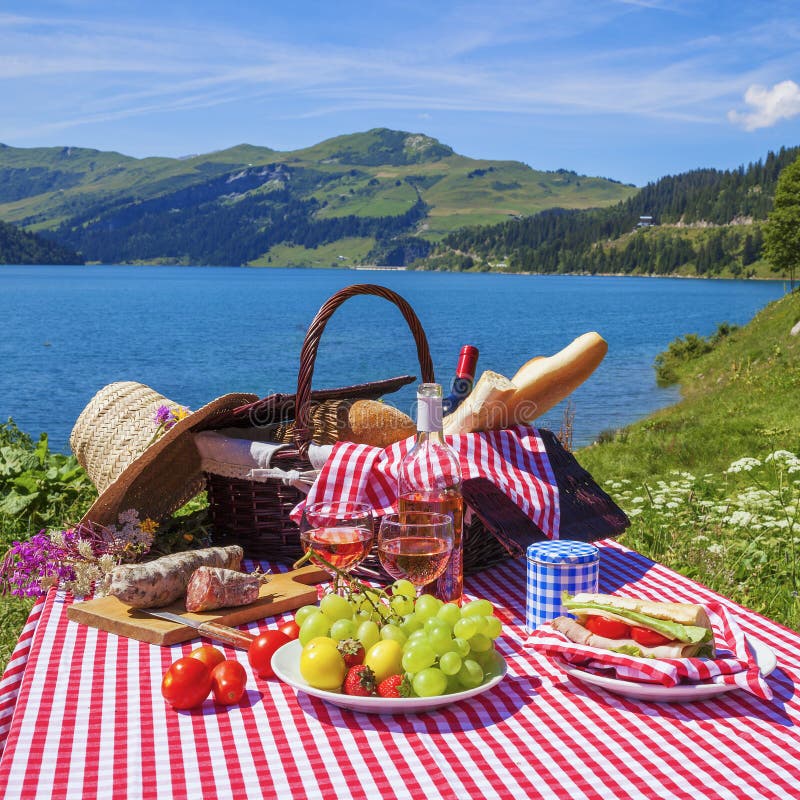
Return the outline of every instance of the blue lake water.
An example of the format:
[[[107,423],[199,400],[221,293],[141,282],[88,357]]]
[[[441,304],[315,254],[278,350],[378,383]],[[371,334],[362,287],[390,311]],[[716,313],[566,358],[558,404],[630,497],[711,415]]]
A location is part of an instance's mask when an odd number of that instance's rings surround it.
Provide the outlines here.
[[[332,270],[174,267],[0,267],[0,420],[12,419],[33,437],[47,431],[53,450],[68,451],[68,436],[77,416],[97,390],[118,379],[146,383],[174,401],[194,408],[229,391],[251,391],[261,395],[295,389],[300,351],[306,329],[321,304],[338,289],[353,283],[380,283],[397,291],[411,303],[427,332],[438,380],[448,383],[461,345],[468,342],[480,348],[479,369],[491,369],[510,376],[531,356],[553,354],[585,331],[598,330],[609,343],[609,354],[593,376],[571,396],[575,411],[574,445],[589,444],[602,430],[622,426],[678,399],[677,389],[659,389],[654,382],[653,358],[679,334],[710,335],[721,321],[742,324],[786,290],[782,281],[735,281],[573,276],[535,276]],[[345,303],[328,324],[319,349],[313,386],[323,388],[419,372],[413,340],[398,310],[380,298],[358,297]],[[386,399],[405,411],[413,409],[413,385]],[[557,407],[537,423],[558,430],[564,409]]]

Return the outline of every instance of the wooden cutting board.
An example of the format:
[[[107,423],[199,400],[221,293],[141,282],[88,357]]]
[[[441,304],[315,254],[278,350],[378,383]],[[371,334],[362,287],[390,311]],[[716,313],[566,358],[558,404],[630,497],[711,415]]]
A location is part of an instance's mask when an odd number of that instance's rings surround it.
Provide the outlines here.
[[[311,565],[293,571],[271,575],[261,588],[259,598],[250,605],[193,613],[187,612],[182,599],[163,609],[199,622],[217,622],[233,627],[280,614],[317,601],[316,584],[330,579],[328,573]],[[153,617],[131,607],[111,595],[72,604],[67,610],[67,616],[71,620],[118,635],[157,645],[170,645],[186,641],[199,635],[193,627]]]

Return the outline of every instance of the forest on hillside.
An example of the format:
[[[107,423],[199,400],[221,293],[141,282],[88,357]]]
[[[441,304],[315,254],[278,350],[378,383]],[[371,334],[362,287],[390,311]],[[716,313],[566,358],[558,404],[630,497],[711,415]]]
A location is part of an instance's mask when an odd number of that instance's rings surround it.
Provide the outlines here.
[[[584,271],[618,273],[641,271],[666,275],[691,262],[697,274],[714,275],[726,268],[733,274],[747,274],[747,267],[760,258],[763,237],[760,226],[771,210],[776,183],[781,170],[800,156],[800,148],[784,148],[761,161],[729,171],[702,169],[663,178],[648,185],[629,199],[609,208],[578,211],[554,209],[523,219],[483,228],[466,228],[448,235],[431,258],[433,266],[439,258],[446,267],[457,253],[461,264],[504,262],[508,271],[563,272]],[[652,225],[638,227],[643,216],[651,219]]]

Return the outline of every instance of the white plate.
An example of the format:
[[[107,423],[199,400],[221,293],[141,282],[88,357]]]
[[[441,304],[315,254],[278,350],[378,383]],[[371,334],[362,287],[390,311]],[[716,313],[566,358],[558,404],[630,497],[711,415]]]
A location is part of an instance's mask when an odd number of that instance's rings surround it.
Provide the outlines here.
[[[567,662],[560,658],[553,658],[554,662],[571,677],[604,689],[636,699],[660,702],[683,702],[704,700],[738,688],[735,684],[681,684],[674,687],[666,687],[660,684],[653,684],[619,679],[586,671]],[[775,669],[777,662],[776,654],[764,643],[758,639],[747,637],[762,675],[767,676]]]
[[[298,640],[294,640],[280,647],[273,655],[271,665],[277,677],[294,688],[338,706],[355,711],[386,714],[425,712],[473,697],[489,690],[499,683],[506,674],[505,662],[502,673],[479,687],[461,692],[427,698],[390,698],[353,696],[314,688],[309,685],[300,674],[299,665],[302,646]]]

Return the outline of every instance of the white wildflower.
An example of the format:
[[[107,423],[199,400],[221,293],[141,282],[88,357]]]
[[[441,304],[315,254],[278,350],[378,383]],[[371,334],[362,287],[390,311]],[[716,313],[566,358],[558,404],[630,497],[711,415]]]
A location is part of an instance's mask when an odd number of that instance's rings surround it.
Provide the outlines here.
[[[708,546],[707,551],[712,554],[717,555],[724,553],[724,547],[720,544],[716,543]]]
[[[753,520],[753,515],[749,512],[741,510],[735,510],[729,517],[724,520],[727,524],[743,527],[748,526]]]
[[[795,454],[785,450],[778,450],[768,454],[765,458],[765,463],[770,461],[783,462],[787,464],[795,464],[800,463],[800,459]]]
[[[736,461],[732,462],[726,471],[728,473],[736,473],[744,471],[750,472],[755,468],[761,466],[761,461],[755,458],[749,457],[744,457]]]
[[[681,505],[677,502],[673,501],[670,501],[665,504],[667,508],[672,509],[677,508]]]
[[[627,513],[628,517],[633,517],[637,516],[642,513],[642,509],[640,508],[634,508],[627,511]]]
[[[103,574],[109,573],[116,565],[116,561],[114,557],[107,553],[101,556],[98,561],[98,566],[100,570]]]
[[[94,558],[94,555],[91,544],[88,540],[82,539],[78,541],[76,548],[79,554],[82,558],[90,560]]]

